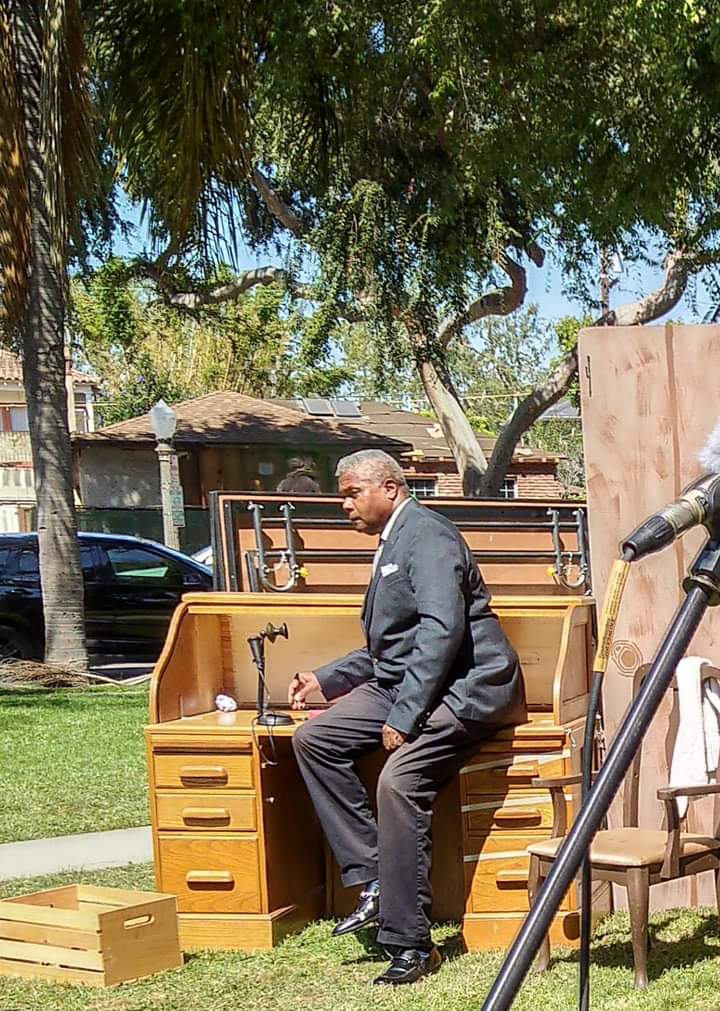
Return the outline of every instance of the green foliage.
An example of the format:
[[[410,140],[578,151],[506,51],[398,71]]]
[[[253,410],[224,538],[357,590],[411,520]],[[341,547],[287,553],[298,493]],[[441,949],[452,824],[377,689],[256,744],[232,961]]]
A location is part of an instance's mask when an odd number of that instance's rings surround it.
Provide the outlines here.
[[[580,330],[593,324],[593,319],[587,315],[583,317],[574,317],[570,316],[564,317],[555,322],[554,327],[561,355],[553,359],[552,366],[556,365],[560,359],[576,349]],[[565,396],[575,407],[580,408],[580,392],[579,383],[576,379],[568,390]]]
[[[343,364],[348,376],[343,388],[343,395],[359,399],[377,399],[399,405],[414,406],[419,402],[426,403],[422,386],[411,358],[398,356],[399,340],[394,346],[396,354],[391,358],[384,343],[374,338],[368,326],[364,323],[354,324],[340,323],[334,335],[335,354]]]
[[[213,305],[189,315],[159,300],[154,287],[137,280],[137,265],[114,258],[89,278],[77,279],[73,285],[73,330],[77,355],[87,363],[104,384],[97,407],[103,425],[145,413],[159,398],[175,402],[215,391],[232,390],[252,396],[334,395],[348,377],[344,368],[325,357],[313,358],[303,353],[306,330],[314,323],[314,315],[305,316],[290,304],[286,290],[278,285],[256,287],[237,301]],[[211,274],[194,282],[181,277],[175,281],[199,288],[226,283],[231,272],[223,265]]]
[[[448,363],[457,393],[466,405],[475,427],[484,434],[497,434],[518,402],[541,383],[550,371],[552,356],[557,346],[553,329],[539,315],[537,305],[531,305],[507,317],[488,318],[477,325],[467,339],[450,348]]]
[[[716,229],[718,171],[713,151],[720,66],[715,18],[709,6],[676,4],[663,0],[628,5],[622,0],[560,0],[552,5],[436,2],[332,3],[316,0],[269,5],[222,4],[215,0],[165,4],[150,0],[145,4],[85,4],[110,141],[122,161],[130,195],[149,202],[158,236],[172,235],[175,253],[234,239],[240,228],[252,243],[287,242],[287,229],[261,200],[251,172],[263,166],[281,199],[291,207],[304,230],[328,294],[362,297],[374,325],[395,339],[394,314],[412,309],[423,330],[489,282],[498,247],[523,247],[534,237],[553,236],[569,269],[581,273],[602,242],[636,255],[641,228],[674,238],[689,231],[700,242]]]
[[[503,249],[521,260],[534,242],[556,247],[566,282],[589,307],[596,301],[593,273],[600,247],[617,249],[628,261],[647,258],[648,235],[659,257],[678,243],[692,250],[696,264],[717,258],[720,185],[720,45],[713,5],[665,0],[557,0],[552,3],[435,0],[431,3],[289,0],[281,4],[229,4],[205,0],[119,4],[85,3],[103,121],[130,196],[148,206],[153,236],[164,249],[163,268],[192,265],[190,280],[201,285],[223,249],[243,238],[259,250],[294,251],[318,297],[312,314],[294,323],[286,305],[283,371],[269,369],[255,345],[240,349],[259,390],[306,383],[305,370],[330,362],[344,319],[361,322],[368,339],[379,346],[368,382],[388,389],[412,363],[433,360],[463,391],[465,370],[479,375],[477,391],[465,390],[475,423],[482,431],[497,430],[508,411],[508,378],[458,340],[449,352],[437,341],[438,325],[504,279],[495,266]],[[325,371],[318,381],[332,385],[336,377]],[[546,374],[545,363],[534,362],[534,375]]]

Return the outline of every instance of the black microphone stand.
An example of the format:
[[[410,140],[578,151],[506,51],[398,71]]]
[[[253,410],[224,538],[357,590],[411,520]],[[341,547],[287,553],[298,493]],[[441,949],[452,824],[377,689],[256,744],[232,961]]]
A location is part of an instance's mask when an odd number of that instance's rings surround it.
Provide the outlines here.
[[[257,712],[256,723],[261,726],[288,726],[294,723],[293,719],[289,715],[271,711],[268,707],[268,696],[265,678],[265,654],[264,645],[267,638],[272,644],[278,636],[288,639],[288,633],[287,625],[283,622],[280,626],[275,626],[270,623],[257,635],[248,637],[247,641],[250,648],[252,657],[258,671],[257,700]]]
[[[590,965],[590,944],[592,928],[592,880],[589,853],[585,853],[582,864],[580,894],[581,927],[579,957],[579,1011],[589,1011],[590,1005],[589,973]],[[596,738],[597,721],[600,714],[603,674],[595,670],[591,682],[583,745],[581,797],[583,804],[591,790]]]
[[[605,762],[579,811],[576,819],[524,923],[506,957],[499,973],[482,1007],[482,1011],[508,1011],[565,895],[569,888],[612,801],[673,678],[677,664],[683,658],[708,607],[720,605],[720,531],[712,529],[712,538],[703,546],[683,583],[686,597],[672,621],[640,690],[609,748]]]

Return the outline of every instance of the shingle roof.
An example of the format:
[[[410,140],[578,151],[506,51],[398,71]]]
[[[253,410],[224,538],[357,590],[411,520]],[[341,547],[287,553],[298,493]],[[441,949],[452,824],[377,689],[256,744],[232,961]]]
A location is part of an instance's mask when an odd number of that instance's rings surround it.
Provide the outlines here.
[[[343,420],[346,424],[388,436],[411,444],[412,450],[426,460],[453,460],[452,453],[435,418],[390,406],[379,402],[363,400],[357,402],[363,417]],[[533,448],[520,446],[515,449],[514,460],[518,462],[536,463],[546,461],[555,462],[562,459],[560,455]],[[491,454],[496,442],[496,438],[479,436],[478,441],[487,457]],[[273,403],[287,407],[302,408],[300,402],[292,400],[277,400]]]
[[[172,405],[178,417],[174,444],[201,443],[230,444],[253,444],[284,443],[291,445],[339,444],[347,446],[384,448],[396,453],[407,452],[412,448],[409,443],[392,435],[330,419],[313,419],[292,407],[257,399],[233,392],[218,392]],[[74,435],[73,441],[79,443],[156,443],[148,415],[146,414],[102,428],[94,432]]]
[[[9,350],[0,350],[0,382],[10,382],[23,384],[23,372],[22,361],[19,355]],[[98,381],[96,377],[84,374],[73,368],[71,371],[72,378],[77,383],[82,383],[93,386],[99,386]]]

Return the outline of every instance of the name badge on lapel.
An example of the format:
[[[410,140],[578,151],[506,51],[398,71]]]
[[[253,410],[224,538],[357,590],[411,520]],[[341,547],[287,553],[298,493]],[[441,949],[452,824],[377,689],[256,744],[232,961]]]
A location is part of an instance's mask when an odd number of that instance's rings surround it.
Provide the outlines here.
[[[398,571],[398,566],[393,563],[389,563],[380,567],[381,575],[383,577],[390,575]]]

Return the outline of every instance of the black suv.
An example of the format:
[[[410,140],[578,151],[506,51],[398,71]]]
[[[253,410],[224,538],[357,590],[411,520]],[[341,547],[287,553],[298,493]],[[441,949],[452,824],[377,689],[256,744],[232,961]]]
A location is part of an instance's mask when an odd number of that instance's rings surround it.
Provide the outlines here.
[[[84,577],[87,650],[92,658],[118,656],[140,662],[156,661],[164,642],[172,613],[184,592],[212,589],[212,574],[209,568],[185,555],[152,541],[130,536],[96,533],[79,533],[81,563]],[[38,534],[1,534],[0,539],[0,660],[11,658],[42,658],[44,651],[44,630],[38,559]]]

